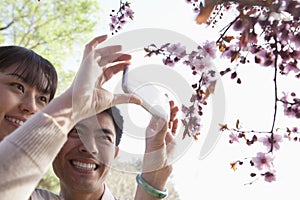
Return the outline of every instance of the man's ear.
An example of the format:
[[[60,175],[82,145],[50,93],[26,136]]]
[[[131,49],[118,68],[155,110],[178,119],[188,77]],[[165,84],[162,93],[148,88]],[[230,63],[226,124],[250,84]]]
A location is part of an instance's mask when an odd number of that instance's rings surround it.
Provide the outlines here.
[[[114,158],[116,158],[119,152],[119,147],[117,145],[115,148],[115,153]]]

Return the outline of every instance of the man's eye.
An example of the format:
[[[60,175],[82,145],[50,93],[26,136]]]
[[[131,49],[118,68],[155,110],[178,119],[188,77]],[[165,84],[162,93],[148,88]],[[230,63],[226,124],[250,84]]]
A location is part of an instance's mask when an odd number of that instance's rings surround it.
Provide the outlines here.
[[[99,136],[99,139],[106,140],[113,143],[113,140],[110,136],[106,135],[103,135]]]
[[[79,137],[80,131],[80,130],[74,127],[74,129],[73,127],[69,133],[70,136],[73,137]]]
[[[71,133],[77,133],[77,129],[76,128],[72,128],[70,132]]]

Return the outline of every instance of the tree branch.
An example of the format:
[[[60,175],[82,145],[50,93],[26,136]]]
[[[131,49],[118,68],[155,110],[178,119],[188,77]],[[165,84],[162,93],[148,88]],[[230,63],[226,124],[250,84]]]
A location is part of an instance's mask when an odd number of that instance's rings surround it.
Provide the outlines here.
[[[2,31],[9,28],[12,24],[13,26],[14,20],[13,20],[5,26],[4,27],[0,27],[0,31]]]
[[[278,43],[276,36],[274,36],[275,44],[275,48],[274,55],[275,53],[274,66],[274,80],[273,78],[274,84],[274,96],[275,94],[274,110],[273,121],[271,129],[271,147],[269,152],[272,152],[273,150],[274,132],[275,122],[276,124],[277,112],[278,97],[277,82],[277,70],[278,52],[277,42]]]

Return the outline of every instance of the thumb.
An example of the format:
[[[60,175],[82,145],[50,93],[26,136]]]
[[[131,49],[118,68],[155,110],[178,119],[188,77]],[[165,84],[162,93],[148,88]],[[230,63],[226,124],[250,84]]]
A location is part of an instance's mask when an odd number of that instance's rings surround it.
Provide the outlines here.
[[[154,116],[153,116],[146,130],[146,134],[147,138],[157,139],[160,140],[164,141],[165,136],[166,134],[167,128],[167,124],[165,120],[161,118]]]

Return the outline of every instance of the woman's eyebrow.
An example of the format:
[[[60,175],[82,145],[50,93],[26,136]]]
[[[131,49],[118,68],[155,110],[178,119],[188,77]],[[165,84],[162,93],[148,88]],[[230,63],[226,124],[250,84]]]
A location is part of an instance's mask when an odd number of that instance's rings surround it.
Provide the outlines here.
[[[10,73],[6,74],[6,75],[15,77],[23,81],[24,82],[25,82],[25,78],[21,75],[17,73]]]

